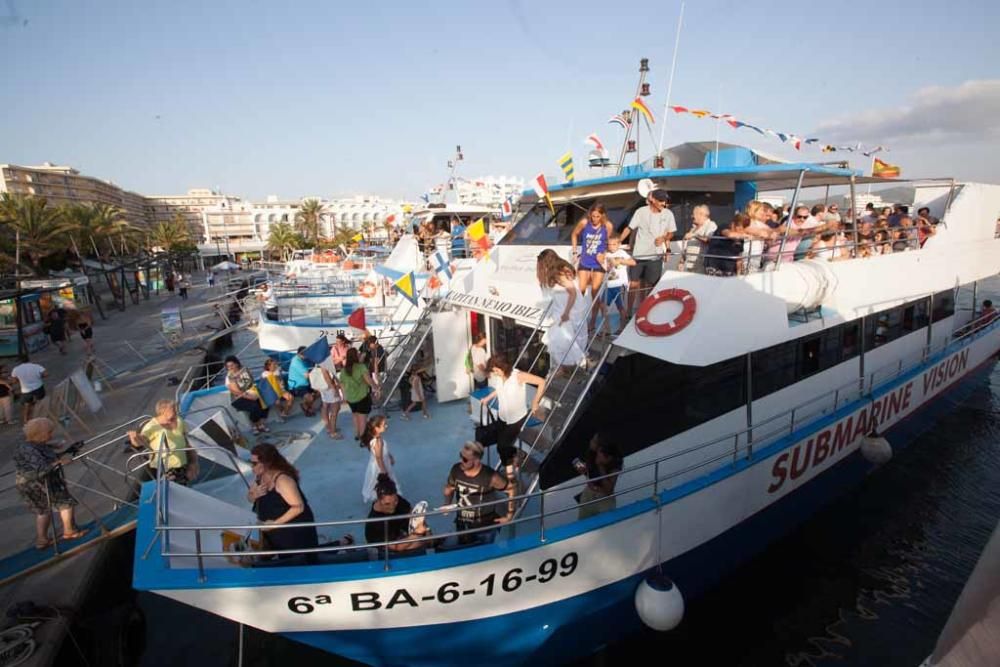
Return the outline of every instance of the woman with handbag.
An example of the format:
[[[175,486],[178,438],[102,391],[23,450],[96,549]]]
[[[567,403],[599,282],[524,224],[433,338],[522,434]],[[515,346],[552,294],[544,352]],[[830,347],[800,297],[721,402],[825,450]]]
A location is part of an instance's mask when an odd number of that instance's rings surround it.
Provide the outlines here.
[[[544,392],[545,380],[539,376],[515,369],[503,354],[495,354],[489,359],[488,366],[493,377],[493,391],[481,400],[488,405],[495,396],[498,402],[498,416],[497,439],[498,451],[502,464],[507,467],[508,477],[513,475],[512,465],[516,454],[515,442],[530,413],[537,411],[539,401]],[[532,385],[537,388],[529,411],[527,406],[527,385]]]

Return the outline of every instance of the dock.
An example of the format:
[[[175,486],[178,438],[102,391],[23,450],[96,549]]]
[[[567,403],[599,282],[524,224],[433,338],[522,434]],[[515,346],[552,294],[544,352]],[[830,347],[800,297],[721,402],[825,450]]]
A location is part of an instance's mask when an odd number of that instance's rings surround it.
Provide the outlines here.
[[[70,338],[67,355],[61,355],[53,344],[31,355],[31,361],[47,368],[46,389],[51,401],[57,387],[72,385],[71,374],[87,369],[104,407],[92,414],[82,400],[70,405],[57,435],[71,442],[106,433],[105,439],[114,439],[128,430],[120,425],[152,413],[157,400],[175,398],[176,382],[191,367],[202,363],[204,351],[225,324],[216,305],[226,299],[221,287],[207,288],[198,275],[186,301],[176,293],[163,291],[123,310],[106,309],[107,319],[94,318],[95,358],[88,363],[81,340],[75,334]],[[60,653],[74,619],[74,611],[81,607],[115,537],[133,530],[134,522],[132,507],[115,502],[114,498],[127,497],[129,485],[125,479],[97,472],[89,466],[69,466],[66,474],[70,490],[81,502],[76,509],[77,523],[88,535],[68,543],[59,542],[59,555],[34,549],[34,518],[13,488],[13,452],[23,437],[19,403],[15,403],[19,423],[0,427],[0,530],[4,536],[0,550],[0,613],[6,613],[14,604],[26,602],[59,609],[65,621],[45,621],[33,629],[35,649],[23,665],[40,666],[52,664]],[[132,452],[117,442],[101,451],[95,460],[120,470]],[[167,338],[162,332],[161,311],[179,308],[185,325],[181,334]],[[104,497],[81,492],[73,486],[75,481],[111,492]],[[19,362],[15,359],[5,359],[8,370]],[[121,577],[131,577],[130,572],[121,572]]]

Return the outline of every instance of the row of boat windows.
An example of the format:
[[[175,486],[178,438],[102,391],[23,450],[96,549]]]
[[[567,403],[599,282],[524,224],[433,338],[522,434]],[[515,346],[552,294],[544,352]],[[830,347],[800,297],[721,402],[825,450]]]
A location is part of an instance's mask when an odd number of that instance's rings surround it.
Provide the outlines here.
[[[565,437],[564,443],[542,465],[542,486],[547,487],[572,477],[571,459],[585,452],[591,437],[597,432],[613,437],[624,455],[628,455],[746,405],[747,389],[747,363],[745,355],[703,367],[677,365],[642,354],[632,354],[619,358],[611,368],[605,380]],[[860,321],[853,321],[807,336],[751,353],[752,390],[754,401],[858,356],[861,352]],[[952,315],[954,311],[954,291],[949,290],[934,294],[932,304],[925,298],[881,311],[866,317],[864,325],[864,348],[869,351],[901,337]],[[616,437],[624,432],[628,437]]]

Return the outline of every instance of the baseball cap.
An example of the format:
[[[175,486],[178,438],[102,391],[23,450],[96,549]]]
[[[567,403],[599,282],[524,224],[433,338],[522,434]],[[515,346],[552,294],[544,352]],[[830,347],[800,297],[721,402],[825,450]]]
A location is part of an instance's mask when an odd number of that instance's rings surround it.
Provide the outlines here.
[[[658,189],[653,190],[650,194],[651,197],[656,200],[663,203],[668,203],[670,200],[669,194],[666,190],[658,188]]]

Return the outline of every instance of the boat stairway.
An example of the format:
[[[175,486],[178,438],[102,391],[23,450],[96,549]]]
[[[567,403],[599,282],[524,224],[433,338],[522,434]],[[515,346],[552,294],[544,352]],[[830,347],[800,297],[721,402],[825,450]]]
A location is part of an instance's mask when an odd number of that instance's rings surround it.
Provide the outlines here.
[[[387,364],[384,376],[381,380],[381,396],[377,407],[383,410],[390,401],[394,393],[432,330],[432,315],[440,309],[440,301],[434,300],[424,310],[414,326],[396,345],[393,350],[389,351]]]
[[[587,339],[585,358],[581,365],[574,366],[569,376],[558,370],[559,365],[554,364],[545,384],[539,404],[543,411],[539,416],[542,421],[528,420],[520,431],[518,444],[523,456],[519,469],[519,486],[526,493],[532,493],[537,485],[539,472],[546,457],[554,450],[584,404],[592,389],[602,376],[602,370],[614,347],[611,336],[599,330]],[[603,298],[604,284],[602,286],[599,298]]]

